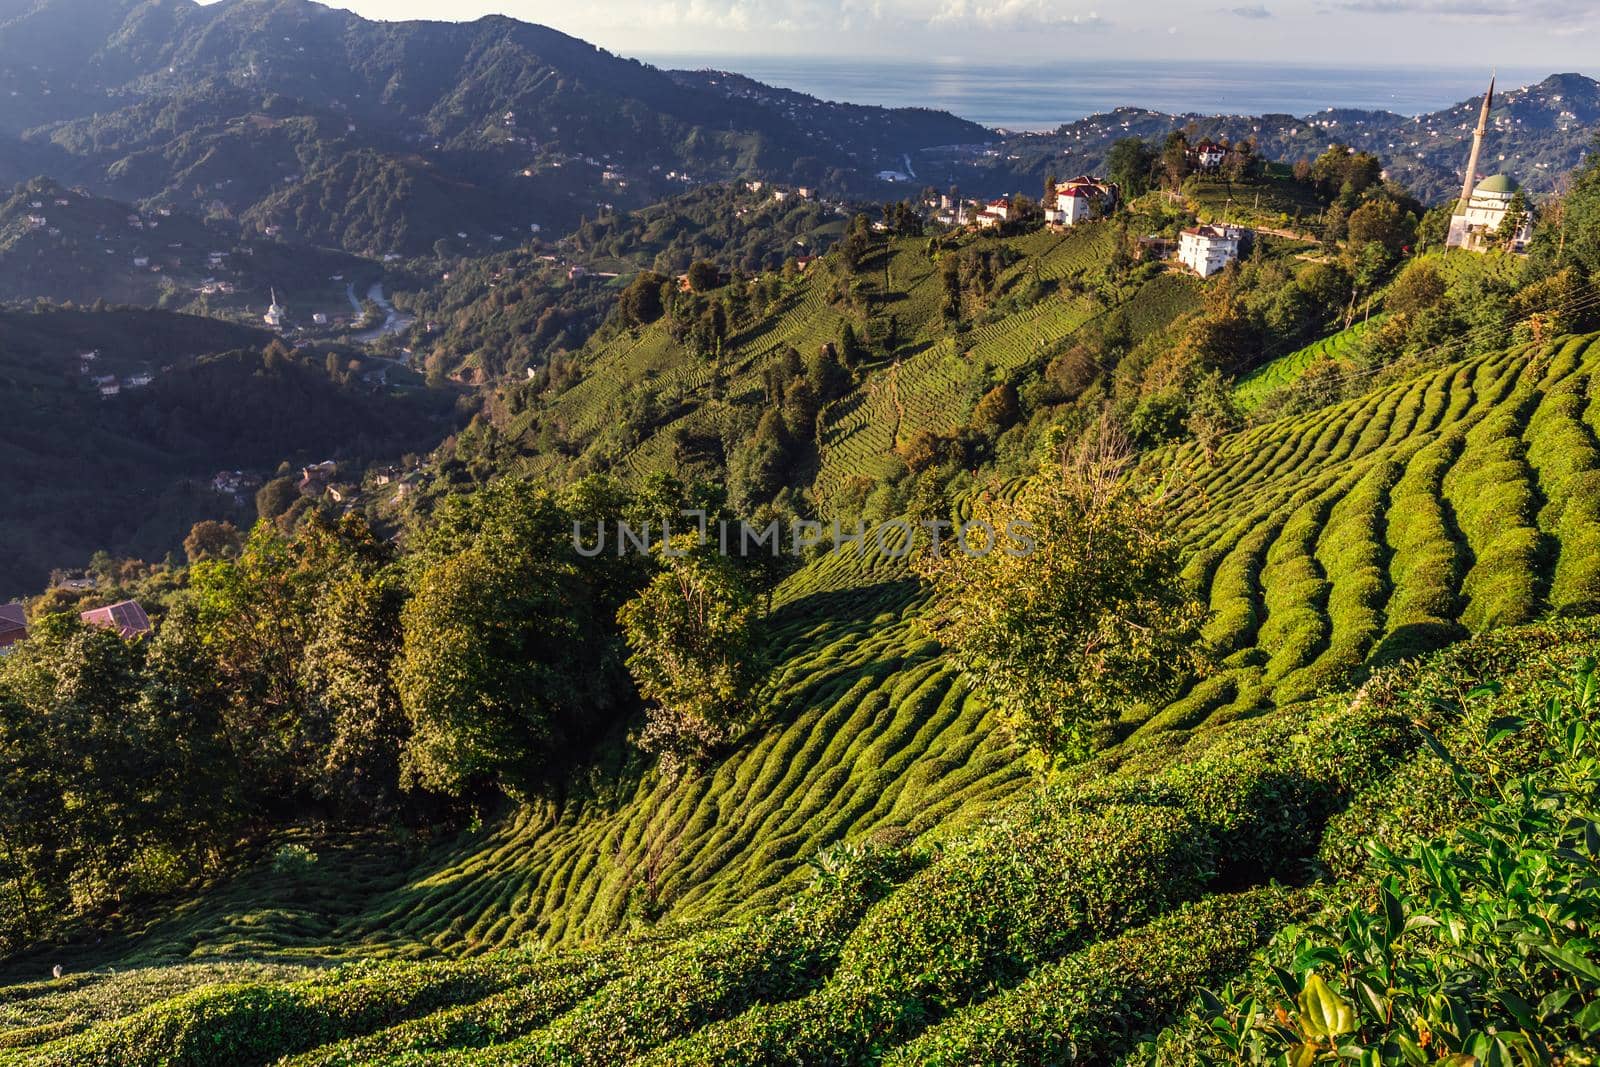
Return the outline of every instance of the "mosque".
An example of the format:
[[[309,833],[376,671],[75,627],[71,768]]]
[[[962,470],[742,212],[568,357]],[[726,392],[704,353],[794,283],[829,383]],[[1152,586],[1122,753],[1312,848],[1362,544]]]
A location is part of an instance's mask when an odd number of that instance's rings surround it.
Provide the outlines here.
[[[1484,253],[1496,246],[1498,233],[1519,190],[1516,181],[1501,173],[1477,182],[1477,169],[1493,103],[1495,84],[1493,77],[1483,101],[1478,124],[1475,131],[1461,195],[1451,219],[1446,246]],[[1523,253],[1531,239],[1533,219],[1531,208],[1526,208],[1516,233],[1512,236],[1509,247],[1512,252]]]

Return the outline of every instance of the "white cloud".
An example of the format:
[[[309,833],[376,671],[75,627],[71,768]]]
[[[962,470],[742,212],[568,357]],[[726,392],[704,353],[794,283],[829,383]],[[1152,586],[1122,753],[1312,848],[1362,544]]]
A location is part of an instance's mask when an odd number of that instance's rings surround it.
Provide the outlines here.
[[[1272,19],[1272,12],[1262,4],[1250,6],[1242,6],[1229,9],[1230,13],[1238,17],[1255,20]]]
[[[943,7],[929,20],[936,24],[961,24],[992,28],[1014,29],[1048,27],[1068,27],[1099,28],[1109,24],[1095,11],[1067,11],[1060,2],[1048,0],[945,0]]]

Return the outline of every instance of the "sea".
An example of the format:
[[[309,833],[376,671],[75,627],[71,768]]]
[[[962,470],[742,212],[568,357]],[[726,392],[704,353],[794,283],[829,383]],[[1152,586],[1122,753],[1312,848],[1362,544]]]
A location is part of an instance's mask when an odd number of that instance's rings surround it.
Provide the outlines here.
[[[1325,67],[1228,61],[1224,64],[1120,60],[1071,60],[1019,63],[981,63],[960,59],[853,58],[665,54],[640,57],[664,69],[728,69],[768,84],[802,92],[827,100],[891,107],[932,107],[990,127],[1018,131],[1052,130],[1061,124],[1126,105],[1170,113],[1250,115],[1285,113],[1301,117],[1333,107],[1385,110],[1408,116],[1438,111],[1482,94],[1491,72],[1480,68]],[[1557,71],[1500,69],[1502,90],[1534,83]]]

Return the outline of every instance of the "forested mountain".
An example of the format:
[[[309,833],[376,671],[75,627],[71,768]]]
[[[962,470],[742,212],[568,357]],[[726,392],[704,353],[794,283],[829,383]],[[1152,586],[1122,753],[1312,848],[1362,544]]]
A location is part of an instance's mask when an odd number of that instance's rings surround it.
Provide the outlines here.
[[[357,482],[367,463],[430,447],[450,429],[451,396],[375,389],[339,361],[335,370],[320,353],[291,354],[268,333],[200,317],[127,309],[98,312],[52,309],[35,312],[0,312],[0,475],[4,553],[0,558],[0,599],[41,589],[53,568],[81,566],[97,551],[158,560],[175,551],[196,521],[228,517],[247,523],[255,518],[254,500],[217,491],[211,483],[219,470],[242,469],[259,485],[284,463],[348,462]],[[103,382],[115,383],[116,395],[102,396]]]
[[[927,160],[922,170],[937,166],[941,177],[962,182],[964,188],[1035,188],[1045,176],[1099,171],[1115,142],[1129,136],[1158,141],[1175,128],[1190,128],[1194,141],[1204,136],[1236,142],[1253,139],[1264,157],[1290,163],[1319,156],[1331,143],[1342,143],[1383,157],[1388,175],[1431,204],[1458,195],[1481,96],[1437,112],[1407,117],[1389,112],[1330,108],[1312,115],[1214,116],[1195,114],[1172,115],[1129,107],[1068,123],[1051,133],[1008,137],[1000,153],[945,152],[939,165]],[[1483,174],[1506,171],[1534,193],[1550,193],[1585,156],[1600,120],[1600,83],[1578,73],[1555,74],[1534,85],[1498,91]]]
[[[747,175],[847,189],[872,188],[871,174],[928,145],[985,140],[985,130],[946,115],[837,105],[776,106],[771,96],[740,94],[696,76],[676,77],[547,29],[496,16],[469,23],[379,23],[301,0],[229,0],[205,7],[187,0],[44,1],[14,7],[0,23],[0,135],[20,138],[28,170],[129,200],[152,201],[240,219],[249,227],[368,254],[428,252],[441,239],[488,247],[491,236],[566,229],[609,204],[640,206],[692,182]]]
[[[379,275],[376,265],[345,253],[320,248],[294,247],[278,240],[260,237],[240,239],[236,227],[168,208],[142,210],[132,204],[96,196],[81,188],[69,189],[50,179],[33,177],[0,196],[0,302],[47,301],[85,305],[118,304],[194,310],[258,322],[274,291],[289,300],[314,293],[326,301],[330,292],[341,303],[344,286],[331,283],[335,276],[360,280]]]

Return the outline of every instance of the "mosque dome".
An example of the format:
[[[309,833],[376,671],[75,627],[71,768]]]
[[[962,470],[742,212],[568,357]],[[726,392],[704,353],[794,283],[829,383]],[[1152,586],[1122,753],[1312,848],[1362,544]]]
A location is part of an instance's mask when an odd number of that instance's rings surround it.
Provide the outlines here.
[[[1490,195],[1510,197],[1517,191],[1517,183],[1507,175],[1497,174],[1486,179],[1477,185],[1474,191],[1474,195]]]

